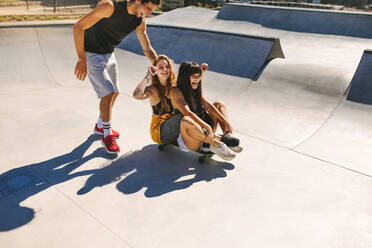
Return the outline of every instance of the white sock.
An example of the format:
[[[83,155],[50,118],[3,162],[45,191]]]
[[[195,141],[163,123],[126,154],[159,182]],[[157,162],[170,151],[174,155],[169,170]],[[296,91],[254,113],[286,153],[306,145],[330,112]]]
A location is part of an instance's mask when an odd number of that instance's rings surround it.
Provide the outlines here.
[[[102,122],[102,124],[104,131],[104,138],[108,137],[107,136],[112,134],[111,126],[111,122]]]
[[[99,128],[103,128],[101,116],[99,116],[97,123],[97,127]]]

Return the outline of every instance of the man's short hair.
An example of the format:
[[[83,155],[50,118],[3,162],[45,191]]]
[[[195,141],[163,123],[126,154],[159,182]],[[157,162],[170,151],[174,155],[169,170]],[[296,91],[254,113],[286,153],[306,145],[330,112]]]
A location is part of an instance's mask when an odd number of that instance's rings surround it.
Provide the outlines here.
[[[161,4],[161,0],[141,0],[141,3],[151,2],[156,5],[160,5]]]
[[[151,2],[156,5],[160,5],[161,4],[161,0],[141,0],[141,3],[144,4],[150,2]],[[129,1],[133,2],[136,0],[131,0]]]
[[[156,5],[160,5],[161,4],[161,0],[151,0],[149,1]]]

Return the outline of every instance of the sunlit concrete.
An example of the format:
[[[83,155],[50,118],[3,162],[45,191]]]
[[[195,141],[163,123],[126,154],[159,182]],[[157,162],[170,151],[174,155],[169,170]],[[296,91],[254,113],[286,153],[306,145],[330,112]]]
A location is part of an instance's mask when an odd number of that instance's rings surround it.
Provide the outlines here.
[[[372,189],[370,151],[372,119],[367,117],[372,111],[370,106],[345,101],[345,93],[363,52],[371,40],[348,37],[298,33],[264,28],[251,23],[216,20],[216,11],[186,8],[155,18],[151,22],[158,23],[174,19],[174,25],[189,25],[195,27],[280,37],[286,58],[272,61],[257,81],[209,71],[203,79],[204,91],[209,100],[223,100],[227,105],[233,125],[245,149],[234,161],[224,162],[218,158],[200,166],[195,155],[173,150],[160,152],[149,136],[151,109],[148,102],[134,100],[130,94],[146,72],[149,62],[144,56],[118,49],[116,53],[119,65],[121,92],[113,113],[113,127],[121,133],[119,143],[122,151],[118,157],[107,156],[92,130],[98,115],[98,101],[88,81],[80,82],[73,77],[76,56],[73,45],[71,26],[56,26],[0,29],[0,53],[4,59],[0,60],[0,126],[4,131],[0,143],[0,180],[9,175],[21,175],[30,170],[42,179],[11,194],[0,192],[0,247],[239,247],[368,247],[372,241]],[[191,18],[198,11],[207,13],[203,17]],[[14,176],[13,186],[23,181]],[[183,21],[176,18],[184,15]]]

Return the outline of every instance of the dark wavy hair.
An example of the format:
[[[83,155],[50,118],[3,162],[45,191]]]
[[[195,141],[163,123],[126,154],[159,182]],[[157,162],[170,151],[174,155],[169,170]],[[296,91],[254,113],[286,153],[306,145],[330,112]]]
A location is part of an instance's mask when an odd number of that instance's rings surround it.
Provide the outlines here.
[[[200,66],[198,63],[191,61],[192,62],[186,61],[180,65],[178,74],[177,83],[178,88],[180,89],[191,111],[198,114],[202,112],[203,109],[201,101],[202,95],[202,81],[199,82],[197,89],[192,89],[190,80],[190,76],[194,74],[203,74]]]
[[[170,112],[170,108],[165,100],[166,94],[167,96],[171,87],[176,86],[175,75],[173,69],[173,61],[165,55],[160,54],[162,55],[158,55],[157,59],[153,62],[153,66],[156,66],[159,61],[162,60],[166,60],[168,64],[169,68],[169,72],[170,74],[167,80],[167,84],[165,87],[161,84],[159,80],[158,75],[152,76],[152,85],[157,89],[159,100],[160,98],[161,103],[161,107],[160,112],[163,113],[168,113]]]

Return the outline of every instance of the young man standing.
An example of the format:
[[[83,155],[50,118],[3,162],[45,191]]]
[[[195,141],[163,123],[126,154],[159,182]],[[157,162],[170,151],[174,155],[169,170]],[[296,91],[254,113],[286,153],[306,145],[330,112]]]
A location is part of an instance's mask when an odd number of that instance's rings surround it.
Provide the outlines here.
[[[121,151],[115,140],[119,137],[119,133],[111,129],[111,115],[113,106],[119,93],[118,74],[117,64],[115,56],[113,52],[115,47],[130,33],[135,30],[143,50],[145,54],[152,63],[157,57],[156,51],[152,48],[146,32],[146,26],[145,17],[151,16],[152,11],[159,6],[161,0],[100,0],[94,10],[79,20],[73,27],[73,36],[78,59],[74,73],[79,80],[85,80],[87,75],[100,101],[99,107],[100,115],[94,131],[97,134],[103,135],[102,140],[107,152],[115,154]]]

